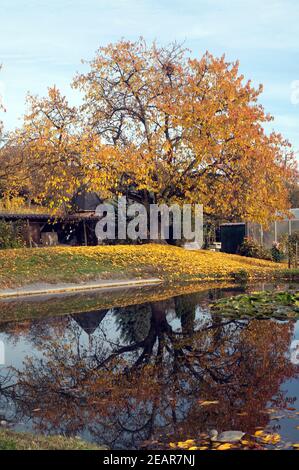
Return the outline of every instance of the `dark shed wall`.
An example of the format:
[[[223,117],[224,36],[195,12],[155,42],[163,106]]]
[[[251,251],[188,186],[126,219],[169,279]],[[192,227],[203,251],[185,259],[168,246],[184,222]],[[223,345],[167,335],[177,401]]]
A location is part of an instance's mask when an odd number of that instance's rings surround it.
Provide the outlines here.
[[[246,226],[244,222],[239,224],[224,224],[220,226],[221,251],[226,253],[235,254],[237,253],[246,235]]]

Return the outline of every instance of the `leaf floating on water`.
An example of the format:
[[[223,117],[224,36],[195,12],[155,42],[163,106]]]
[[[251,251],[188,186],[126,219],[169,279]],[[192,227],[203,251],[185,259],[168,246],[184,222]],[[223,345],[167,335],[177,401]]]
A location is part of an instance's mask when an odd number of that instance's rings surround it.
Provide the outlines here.
[[[241,440],[241,444],[244,446],[250,445],[251,444],[250,441],[243,439],[245,440]]]
[[[270,434],[263,431],[256,431],[255,433],[255,437],[257,437],[262,443],[274,445],[281,441],[281,437],[278,433]]]
[[[233,446],[233,445],[229,443],[224,443],[226,444],[222,444],[216,448],[218,449],[216,450],[228,450],[232,448]]]
[[[191,439],[189,439],[185,441],[179,441],[176,446],[182,449],[188,450],[189,449],[195,445],[195,440]],[[173,444],[172,442],[171,444],[175,446],[174,442]]]
[[[210,401],[206,400],[206,401],[199,402],[200,406],[206,406],[219,404],[219,401],[217,400]]]

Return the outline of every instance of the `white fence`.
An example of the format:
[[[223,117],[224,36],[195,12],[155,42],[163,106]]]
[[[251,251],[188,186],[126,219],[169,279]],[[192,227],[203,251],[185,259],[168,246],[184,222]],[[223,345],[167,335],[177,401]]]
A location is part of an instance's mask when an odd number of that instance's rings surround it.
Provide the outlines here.
[[[299,232],[299,208],[289,210],[295,217],[288,219],[277,221],[271,223],[268,229],[264,229],[260,224],[251,223],[247,223],[246,228],[246,236],[252,238],[256,241],[261,244],[266,248],[271,248],[274,242],[279,242],[283,234],[288,234],[290,235],[295,232]]]

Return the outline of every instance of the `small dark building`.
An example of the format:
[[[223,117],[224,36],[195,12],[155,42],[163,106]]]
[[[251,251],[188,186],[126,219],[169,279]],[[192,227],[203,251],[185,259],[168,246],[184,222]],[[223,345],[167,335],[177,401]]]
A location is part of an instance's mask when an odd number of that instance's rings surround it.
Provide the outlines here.
[[[220,226],[221,251],[226,253],[235,254],[237,253],[246,236],[246,223],[227,223]]]
[[[97,206],[102,202],[96,193],[89,193],[82,191],[75,196],[72,201],[72,205],[73,209],[71,214],[59,215],[56,216],[45,211],[41,212],[40,206],[32,206],[21,213],[17,212],[15,213],[6,211],[0,212],[0,219],[19,227],[21,227],[21,231],[26,244],[31,247],[64,244],[73,246],[88,245],[97,245],[98,241],[94,230],[99,219],[95,213]]]
[[[258,223],[251,222],[241,223],[228,223],[220,225],[220,235],[222,247],[222,251],[228,253],[237,253],[239,248],[245,237],[248,237],[268,250],[272,248],[273,243],[280,243],[282,236],[290,235],[299,231],[299,208],[294,208],[289,210],[289,217],[276,220],[271,222],[265,226]]]
[[[79,245],[97,245],[98,243],[95,233],[95,228],[98,218],[93,214],[77,214],[55,217],[49,214],[33,213],[20,214],[16,213],[0,212],[0,219],[13,224],[17,224],[21,229],[26,244],[31,247],[50,245],[62,244],[74,246]]]

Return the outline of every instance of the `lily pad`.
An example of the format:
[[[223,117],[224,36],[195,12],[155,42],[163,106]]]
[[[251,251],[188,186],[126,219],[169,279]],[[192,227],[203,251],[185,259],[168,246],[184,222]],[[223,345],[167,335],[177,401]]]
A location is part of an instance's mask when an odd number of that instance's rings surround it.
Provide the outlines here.
[[[273,292],[263,291],[261,292],[255,292],[251,294],[246,294],[218,300],[211,304],[211,311],[215,313],[219,313],[225,316],[243,318],[248,319],[253,317],[262,319],[265,318],[274,318],[280,320],[296,319],[299,318],[298,298],[299,294],[298,292]]]

